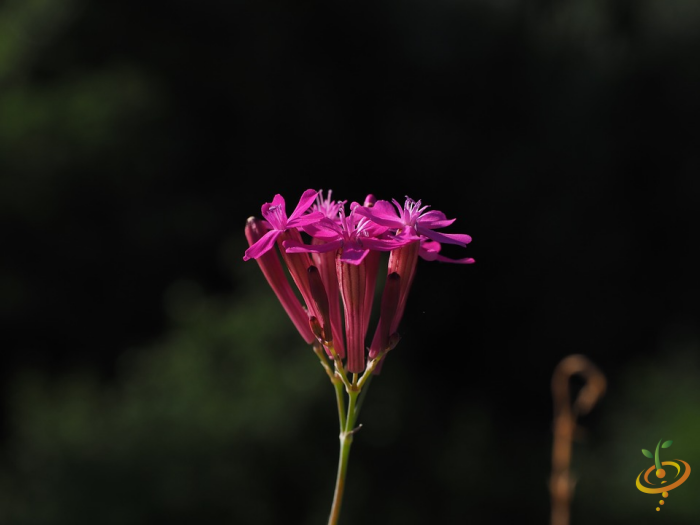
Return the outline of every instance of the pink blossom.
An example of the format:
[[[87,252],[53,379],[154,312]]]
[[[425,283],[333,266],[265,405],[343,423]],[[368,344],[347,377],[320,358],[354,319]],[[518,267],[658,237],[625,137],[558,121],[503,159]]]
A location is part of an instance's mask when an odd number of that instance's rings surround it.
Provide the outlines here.
[[[338,221],[334,221],[325,217],[315,223],[310,223],[305,226],[304,230],[314,238],[324,241],[324,244],[308,245],[290,240],[282,243],[287,253],[323,253],[340,249],[339,259],[343,262],[356,265],[360,264],[371,250],[386,251],[399,247],[406,242],[381,237],[388,229],[367,218],[357,215],[356,210],[365,208],[353,202],[350,214],[346,216],[344,209],[340,207],[340,213]]]
[[[472,241],[470,235],[436,232],[456,221],[408,197],[402,207],[397,201],[378,200],[370,193],[362,205],[353,201],[347,214],[344,201],[333,201],[331,189],[324,198],[323,191],[305,190],[293,213],[287,217],[284,200],[279,194],[261,208],[264,220],[250,219],[245,231],[250,245],[243,260],[256,259],[268,280],[302,336],[308,342],[317,338],[331,354],[331,340],[337,356],[346,361],[346,371],[357,374],[366,370],[366,358],[372,359],[392,349],[400,339],[397,330],[402,319],[416,272],[418,259],[465,264],[474,263],[472,258],[451,259],[440,254],[443,243],[464,246]],[[389,251],[386,281],[382,296],[379,321],[369,348],[365,346],[382,251]],[[290,287],[274,246],[279,246],[281,258],[306,305],[305,309]],[[379,373],[384,359],[374,369],[374,373]]]
[[[307,313],[292,290],[278,256],[273,252],[262,253],[256,260],[268,282],[277,296],[280,302],[304,340],[308,343],[314,342],[314,337],[309,326]],[[262,221],[251,216],[247,221],[245,229],[245,234],[250,246],[264,236],[267,230]]]
[[[419,240],[421,235],[434,241],[465,246],[471,241],[471,236],[464,234],[451,234],[436,232],[435,229],[451,225],[456,219],[447,219],[444,213],[434,210],[426,211],[430,206],[421,206],[421,200],[415,201],[407,196],[403,208],[394,198],[393,205],[387,201],[379,200],[371,207],[365,207],[358,209],[357,213],[368,218],[377,224],[396,231],[396,235],[411,240]]]
[[[323,217],[323,213],[316,211],[306,214],[305,213],[311,206],[319,191],[308,189],[303,194],[296,208],[288,218],[286,214],[284,198],[279,194],[275,195],[272,202],[263,204],[261,211],[263,217],[268,222],[264,225],[270,229],[260,239],[247,249],[243,258],[245,262],[250,259],[256,259],[271,249],[280,235],[285,231],[291,228],[300,228],[317,221]]]

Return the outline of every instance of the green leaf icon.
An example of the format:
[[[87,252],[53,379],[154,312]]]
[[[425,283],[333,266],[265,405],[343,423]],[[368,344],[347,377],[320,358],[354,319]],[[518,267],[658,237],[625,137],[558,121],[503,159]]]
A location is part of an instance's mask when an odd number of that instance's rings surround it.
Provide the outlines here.
[[[649,450],[643,449],[642,450],[643,455],[649,458],[653,458],[653,455]]]
[[[662,444],[662,448],[669,448],[671,445],[673,441],[672,440],[668,440]]]

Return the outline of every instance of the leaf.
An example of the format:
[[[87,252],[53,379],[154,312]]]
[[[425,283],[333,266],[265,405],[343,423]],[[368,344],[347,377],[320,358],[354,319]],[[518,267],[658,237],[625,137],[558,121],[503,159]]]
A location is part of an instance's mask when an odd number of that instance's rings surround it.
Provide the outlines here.
[[[642,453],[645,454],[643,455],[649,458],[653,458],[653,454],[648,450],[644,449],[642,449]]]
[[[668,440],[662,444],[662,448],[669,448],[671,445],[673,441],[672,440]]]

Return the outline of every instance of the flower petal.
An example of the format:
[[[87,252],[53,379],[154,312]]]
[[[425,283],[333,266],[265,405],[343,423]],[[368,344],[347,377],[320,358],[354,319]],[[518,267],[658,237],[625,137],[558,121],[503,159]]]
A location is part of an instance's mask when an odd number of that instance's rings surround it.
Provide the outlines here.
[[[302,229],[314,238],[326,241],[338,239],[342,239],[343,235],[343,231],[340,225],[334,221],[325,217],[317,222],[304,226]]]
[[[355,213],[368,218],[376,224],[390,228],[399,228],[403,227],[403,223],[393,206],[388,201],[378,200],[371,208],[362,206],[359,206],[354,209]]]
[[[274,198],[272,203],[266,203],[262,205],[261,210],[262,215],[275,230],[282,230],[286,229],[288,220],[286,216],[284,199],[278,194]]]
[[[365,258],[368,254],[370,250],[349,246],[345,246],[343,250],[339,257],[340,262],[356,265],[359,265]]]
[[[292,240],[286,240],[282,242],[286,253],[325,253],[339,248],[342,244],[342,240],[333,241],[322,244],[312,245],[308,245]]]
[[[447,234],[433,231],[433,230],[418,225],[416,229],[418,233],[427,237],[435,241],[447,244],[454,244],[462,246],[466,246],[472,240],[470,236],[465,234]]]
[[[448,258],[439,254],[441,247],[440,243],[435,241],[422,241],[419,254],[422,259],[429,261],[435,261],[459,264],[471,264],[476,261],[472,258],[468,258],[454,259]]]
[[[270,230],[264,234],[261,238],[247,249],[243,258],[244,262],[250,259],[256,259],[271,249],[274,245],[277,238],[281,232],[277,230]]]
[[[311,189],[307,189],[302,195],[297,206],[294,211],[289,217],[289,221],[295,220],[301,217],[313,204],[319,192],[319,191]],[[319,216],[324,216],[319,211]]]
[[[302,216],[289,219],[287,223],[288,227],[295,227],[304,229],[304,228],[317,223],[323,219],[326,219],[325,215],[322,212],[316,211],[310,213],[302,215]]]

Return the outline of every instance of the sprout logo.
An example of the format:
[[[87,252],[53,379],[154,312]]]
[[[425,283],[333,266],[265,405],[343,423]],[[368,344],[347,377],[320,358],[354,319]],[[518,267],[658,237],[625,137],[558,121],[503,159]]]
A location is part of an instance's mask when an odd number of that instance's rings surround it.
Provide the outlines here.
[[[667,498],[669,491],[678,487],[688,479],[691,470],[689,464],[683,460],[667,461],[661,462],[659,455],[660,448],[669,448],[672,443],[671,439],[662,443],[660,439],[653,455],[649,450],[641,449],[644,456],[654,459],[655,464],[639,474],[636,480],[636,485],[639,490],[645,493],[654,494],[662,494],[663,498]],[[675,467],[675,475],[671,480],[665,479],[667,474],[665,469],[661,467],[666,465]],[[649,475],[655,469],[656,483],[649,480]],[[663,499],[658,502],[660,506],[656,507],[656,511],[660,511],[662,505],[666,502]],[[679,465],[679,461],[683,466]]]

